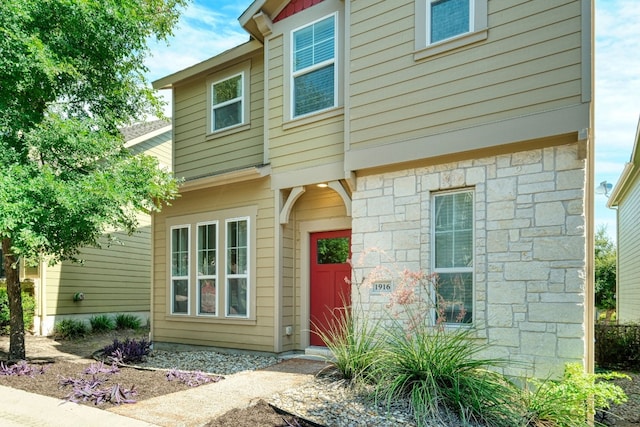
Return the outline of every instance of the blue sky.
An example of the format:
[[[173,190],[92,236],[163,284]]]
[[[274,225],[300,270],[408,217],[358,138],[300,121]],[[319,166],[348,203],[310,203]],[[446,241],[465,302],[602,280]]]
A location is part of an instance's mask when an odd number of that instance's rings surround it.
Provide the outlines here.
[[[596,0],[595,33],[595,128],[596,156],[595,183],[606,181],[615,185],[626,162],[630,160],[636,129],[640,115],[640,35],[640,0]],[[248,34],[240,28],[237,19],[252,2],[248,0],[195,0],[184,12],[168,47],[165,43],[152,44],[153,55],[146,63],[149,69],[148,77],[152,81],[188,67],[218,54],[248,40]],[[595,195],[595,225],[606,225],[609,236],[615,237],[615,212],[606,207],[607,198],[603,195]]]

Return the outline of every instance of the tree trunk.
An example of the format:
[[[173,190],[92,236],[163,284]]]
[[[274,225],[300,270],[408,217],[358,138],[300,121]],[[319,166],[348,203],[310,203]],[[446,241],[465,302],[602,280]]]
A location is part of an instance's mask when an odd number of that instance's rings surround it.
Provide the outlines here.
[[[11,246],[11,239],[5,237],[2,241],[2,249],[5,272],[10,318],[10,337],[9,360],[24,360],[26,356],[25,346],[24,323],[22,304],[21,289],[19,274],[18,258],[12,253]]]

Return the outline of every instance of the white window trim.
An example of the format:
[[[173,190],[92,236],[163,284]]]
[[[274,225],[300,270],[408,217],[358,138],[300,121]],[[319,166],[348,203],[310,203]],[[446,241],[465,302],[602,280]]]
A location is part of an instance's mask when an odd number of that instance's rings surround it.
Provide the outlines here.
[[[199,271],[198,265],[196,265],[196,271],[195,275],[196,285],[196,315],[206,317],[219,317],[219,306],[220,284],[218,279],[219,275],[219,264],[218,259],[219,255],[218,238],[220,232],[219,229],[219,221],[216,220],[212,221],[197,222],[196,226],[196,243],[195,257],[198,258],[198,253],[200,249],[198,239],[199,235],[198,231],[200,226],[215,225],[216,229],[216,255],[214,261],[216,268],[216,275],[201,275]],[[216,292],[215,299],[215,314],[205,313],[201,313],[201,301],[200,280],[214,280]]]
[[[339,76],[339,42],[339,18],[337,11],[293,29],[290,31],[289,58],[290,69],[289,88],[289,116],[290,120],[297,120],[328,111],[337,107],[339,98],[339,89],[338,85],[339,81],[338,74]],[[326,60],[321,63],[313,65],[302,70],[294,71],[294,33],[308,27],[333,16],[334,24],[334,56],[332,60]],[[334,66],[334,98],[332,106],[301,115],[295,115],[295,88],[294,81],[295,77],[306,74],[331,64]]]
[[[256,255],[255,243],[257,238],[255,224],[258,211],[257,206],[249,205],[241,207],[232,208],[168,218],[166,222],[168,237],[165,249],[167,262],[166,267],[166,279],[167,293],[165,319],[169,321],[200,321],[214,323],[237,324],[255,324],[256,302],[255,297],[256,293],[252,286],[256,286],[256,274],[255,265],[252,261]],[[226,316],[226,255],[221,254],[221,250],[226,251],[226,242],[227,236],[226,221],[240,220],[247,220],[248,233],[247,238],[247,316],[240,316],[236,315]],[[197,247],[197,225],[218,222],[217,249],[217,262],[224,260],[223,264],[219,264],[216,271],[218,279],[216,315],[198,315],[198,307],[194,304],[199,304],[196,261]],[[177,228],[188,228],[189,237],[188,286],[188,302],[187,313],[173,313],[173,281],[171,265],[172,237],[172,230]],[[224,231],[221,226],[224,222]]]
[[[232,133],[248,129],[250,128],[250,113],[251,95],[250,91],[251,83],[251,60],[246,60],[229,68],[213,74],[207,78],[206,85],[207,89],[206,130],[207,137],[220,137]],[[214,85],[239,75],[242,75],[242,95],[241,100],[242,104],[241,113],[242,118],[240,123],[219,129],[214,129],[214,120],[213,89]],[[237,98],[226,102],[215,105],[218,107],[234,102]]]
[[[429,57],[464,46],[487,39],[488,35],[488,0],[469,0],[470,4],[470,13],[469,32],[464,33],[450,38],[433,43],[430,42],[430,19],[431,3],[439,0],[415,0],[415,46],[414,59],[418,60]]]
[[[176,316],[190,316],[190,308],[191,278],[190,272],[191,264],[191,224],[178,224],[170,227],[169,242],[169,267],[170,271],[169,274],[170,278],[169,283],[170,290],[169,313]],[[173,259],[173,231],[177,229],[183,229],[187,228],[187,276],[174,276],[173,273],[172,263]],[[174,311],[174,305],[176,296],[175,293],[174,280],[187,280],[187,313],[178,313]]]
[[[227,130],[243,125],[245,121],[244,117],[245,93],[244,87],[245,75],[244,71],[239,73],[235,74],[221,80],[214,81],[210,87],[212,103],[211,104],[211,117],[210,128],[212,132],[218,132]],[[240,76],[240,84],[242,88],[242,92],[241,96],[213,105],[213,95],[215,86],[226,81],[234,78]],[[241,117],[239,122],[219,129],[214,129],[215,125],[215,110],[238,102],[239,101],[241,105],[240,112]]]
[[[431,271],[436,274],[443,273],[457,273],[455,272],[471,273],[472,279],[471,289],[472,295],[472,314],[470,323],[443,322],[446,327],[470,327],[476,324],[476,287],[475,266],[477,253],[476,252],[476,236],[475,207],[476,197],[474,189],[470,188],[454,190],[433,192],[431,197],[432,201],[431,206],[431,245]],[[472,265],[468,267],[442,268],[436,268],[435,263],[436,258],[435,254],[436,249],[435,234],[436,217],[435,206],[436,208],[435,198],[441,196],[455,194],[457,193],[471,193],[472,201],[472,241],[473,245],[472,249],[473,259]],[[435,306],[432,315],[432,321],[436,321]]]
[[[251,318],[251,286],[249,273],[251,271],[251,220],[249,216],[243,216],[241,217],[229,218],[225,220],[225,244],[224,248],[225,254],[225,268],[226,268],[228,260],[227,257],[229,246],[228,224],[234,222],[247,221],[247,260],[246,271],[242,273],[227,274],[225,269],[225,278],[224,283],[225,288],[224,292],[225,296],[224,312],[226,318],[235,318],[246,319]],[[243,315],[230,313],[229,300],[227,296],[229,291],[229,279],[245,279],[246,281],[247,292],[246,299],[246,314]]]

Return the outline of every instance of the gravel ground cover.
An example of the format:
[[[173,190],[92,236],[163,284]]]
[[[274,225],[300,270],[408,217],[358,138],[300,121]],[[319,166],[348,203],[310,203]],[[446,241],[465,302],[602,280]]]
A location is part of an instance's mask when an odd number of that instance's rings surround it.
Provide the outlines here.
[[[325,371],[306,386],[287,390],[248,408],[239,408],[212,421],[206,426],[215,427],[246,425],[271,427],[292,425],[296,422],[304,427],[312,424],[304,424],[304,420],[309,420],[318,425],[342,427],[412,425],[410,411],[404,402],[396,402],[389,412],[367,400],[363,394],[351,389],[344,383]],[[295,359],[283,362],[272,356],[225,354],[208,351],[173,351],[155,350],[145,363],[139,365],[147,369],[123,368],[108,381],[120,383],[127,388],[135,386],[137,401],[188,389],[188,385],[175,381],[166,381],[167,370],[174,368],[187,371],[200,371],[215,375],[227,376],[245,370],[265,369],[272,370],[286,369],[290,372],[311,373],[319,367]],[[42,364],[46,374],[30,376],[0,376],[0,384],[63,399],[70,391],[59,386],[59,378],[77,376],[92,363],[91,354],[115,339],[133,335],[129,332],[119,332],[72,342],[55,340],[43,337],[27,337],[27,353],[30,363]],[[626,392],[629,397],[628,403],[612,408],[612,414],[601,419],[607,425],[621,427],[640,427],[640,373],[630,373],[631,380],[615,380]],[[0,361],[5,359],[8,348],[8,337],[0,337]],[[433,427],[461,425],[453,420],[434,422]],[[270,404],[290,413],[299,415],[302,419],[279,414]],[[135,338],[145,336],[140,332]],[[99,407],[109,408],[109,404]]]

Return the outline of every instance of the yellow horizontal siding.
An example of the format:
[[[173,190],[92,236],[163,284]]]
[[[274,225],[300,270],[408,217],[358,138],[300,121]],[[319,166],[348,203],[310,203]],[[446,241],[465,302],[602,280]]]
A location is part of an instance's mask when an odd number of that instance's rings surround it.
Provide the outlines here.
[[[581,1],[524,2],[506,7],[489,2],[489,38],[485,41],[419,61],[413,60],[414,38],[413,0],[406,0],[402,3],[381,2],[353,5],[351,36],[351,75],[350,146],[355,149],[436,133],[581,103]]]
[[[635,181],[629,191],[620,202],[618,208],[618,282],[619,290],[618,301],[619,307],[618,319],[622,322],[636,322],[640,321],[640,285],[640,241],[638,227],[640,223],[640,177],[636,177]]]
[[[155,243],[153,309],[153,335],[155,341],[234,348],[263,351],[273,351],[274,299],[274,248],[275,242],[273,226],[275,219],[274,196],[267,178],[184,193],[178,200],[155,216],[154,227]],[[166,261],[166,218],[236,208],[241,208],[246,206],[257,206],[258,210],[255,223],[256,229],[256,258],[253,262],[256,268],[256,277],[251,279],[255,282],[256,314],[255,322],[224,321],[222,317],[208,320],[195,316],[188,319],[167,314],[167,297],[169,293]]]
[[[207,75],[174,87],[174,142],[175,160],[174,169],[177,177],[191,178],[213,174],[263,163],[264,156],[263,137],[263,84],[264,76],[262,55],[258,53],[251,58],[250,93],[249,105],[250,111],[250,128],[217,136],[207,136],[207,112],[210,107],[207,103]]]

